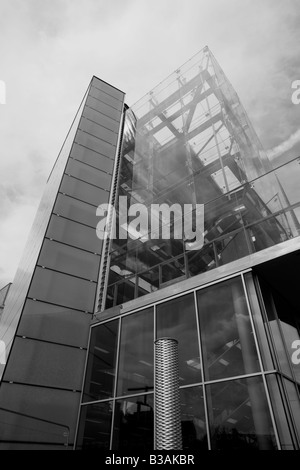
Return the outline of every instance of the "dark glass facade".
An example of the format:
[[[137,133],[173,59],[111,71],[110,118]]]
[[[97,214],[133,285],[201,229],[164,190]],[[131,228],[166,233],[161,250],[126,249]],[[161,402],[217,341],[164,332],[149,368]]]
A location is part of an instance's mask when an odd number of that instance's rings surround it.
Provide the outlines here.
[[[109,201],[112,177],[122,118],[124,93],[94,77],[91,82],[50,176],[25,250],[25,254],[15,278],[1,324],[1,337],[6,349],[7,364],[4,370],[0,390],[0,414],[2,424],[0,434],[0,448],[7,449],[31,445],[47,449],[73,447],[78,406],[80,401],[90,322],[94,312],[102,251],[102,241],[97,237],[96,230],[97,221],[96,210],[99,204]]]
[[[77,449],[111,449],[120,451],[131,448],[139,452],[153,450],[154,421],[153,396],[154,370],[154,342],[157,338],[170,337],[177,339],[179,346],[179,374],[181,401],[181,417],[183,450],[256,450],[297,449],[299,445],[299,380],[295,372],[286,374],[286,365],[291,363],[291,355],[283,351],[279,338],[285,345],[289,342],[283,331],[278,335],[268,317],[273,314],[268,304],[263,302],[261,293],[262,276],[248,270],[224,280],[220,280],[174,297],[170,296],[145,308],[116,315],[112,310],[112,318],[92,325],[89,356],[77,438]],[[95,417],[99,412],[101,416],[101,425],[95,425]],[[106,432],[98,432],[103,423]],[[299,328],[294,334],[294,338],[299,338]],[[297,320],[295,315],[289,325]],[[280,262],[275,269],[280,270]]]

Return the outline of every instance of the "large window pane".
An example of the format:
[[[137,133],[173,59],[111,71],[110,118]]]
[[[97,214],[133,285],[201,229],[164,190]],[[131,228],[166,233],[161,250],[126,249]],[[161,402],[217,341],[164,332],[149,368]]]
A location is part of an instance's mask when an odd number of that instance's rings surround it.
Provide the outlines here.
[[[27,299],[18,328],[17,333],[21,336],[27,336],[47,341],[51,341],[71,345],[83,347],[87,347],[87,344],[91,317],[81,312],[54,305],[49,304],[42,302]]]
[[[206,423],[203,398],[203,391],[202,387],[190,387],[188,388],[184,388],[180,390],[181,404],[181,418],[182,430],[183,450],[207,450],[207,440]]]
[[[279,436],[280,443],[283,450],[293,450],[296,440],[292,430],[293,426],[290,419],[287,404],[284,395],[280,377],[273,374],[269,374],[271,375],[266,375],[266,380],[268,385],[272,406],[277,427]]]
[[[195,308],[193,293],[161,304],[157,305],[157,339],[164,337],[170,337],[178,340],[179,356],[179,365],[180,385],[189,384],[201,381],[201,366],[199,354],[198,339]]]
[[[112,173],[114,164],[113,160],[87,148],[83,146],[78,144],[74,144],[72,148],[71,156],[75,159],[81,161],[99,169],[108,173]]]
[[[91,280],[97,281],[98,277],[98,272],[100,260],[100,256],[60,243],[46,239],[45,239],[38,261],[38,265],[43,266]]]
[[[68,195],[94,205],[97,206],[103,203],[107,203],[109,198],[109,192],[72,177],[64,175],[60,188],[60,192],[64,193]],[[94,209],[95,213],[96,213],[96,206]],[[109,175],[106,176],[110,179]]]
[[[102,90],[97,87],[96,83],[94,87],[92,84],[91,92],[92,96],[96,97],[96,98],[110,106],[120,111],[123,107],[123,102],[118,99],[115,98],[106,92]]]
[[[96,169],[84,163],[78,161],[74,159],[69,159],[69,161],[66,168],[65,173],[80,179],[86,182],[106,190],[109,191],[110,187],[111,177],[102,171]]]
[[[80,129],[101,139],[113,145],[116,145],[117,139],[117,134],[106,128],[90,120],[83,117],[82,118],[79,125]]]
[[[253,377],[247,379],[216,383],[206,387],[211,434],[211,444],[213,450],[236,450],[240,449],[259,450],[276,450],[275,439],[265,392],[261,377]]]
[[[48,229],[46,235],[49,238],[80,248],[96,253],[101,254],[102,246],[103,241],[99,239],[96,234],[96,230],[76,222],[54,215],[52,215]]]
[[[92,327],[87,368],[83,401],[89,401],[98,400],[113,396],[113,391],[114,387],[117,349],[118,319],[93,328]]]
[[[204,368],[207,380],[211,380],[251,373],[259,371],[259,363],[244,292],[240,277],[221,283],[217,284],[201,290],[197,292],[200,324],[200,331],[202,343]]]
[[[113,449],[119,451],[134,452],[149,451],[153,450],[153,431],[154,419],[153,396],[152,394],[144,395],[123,400],[116,401],[115,408],[115,414],[113,434]]]
[[[103,102],[101,98],[103,97],[102,93],[92,86],[89,93],[89,97],[92,97],[98,101],[97,109],[101,111],[104,114],[114,119],[119,120],[120,120],[120,117],[121,111],[112,107],[111,105],[107,105],[107,104]]]
[[[153,343],[154,339],[153,330],[153,309],[149,308],[140,312],[122,318],[121,326],[120,353],[119,362],[118,385],[117,394],[120,396],[129,394],[133,394],[153,389]]]
[[[124,93],[120,90],[108,84],[101,80],[96,77],[93,77],[92,84],[92,86],[98,89],[102,90],[109,95],[121,101],[123,101],[124,95]]]
[[[116,121],[107,116],[102,113],[95,110],[87,106],[85,106],[83,114],[86,118],[90,119],[95,122],[104,127],[118,134],[119,127],[119,123]]]
[[[271,355],[271,350],[272,346],[270,341],[267,335],[267,320],[263,314],[260,307],[255,286],[252,272],[250,272],[245,275],[246,284],[253,317],[257,335],[258,337],[260,349],[264,366],[266,370],[270,370],[274,369],[273,359]]]
[[[285,379],[284,381],[288,398],[292,412],[294,421],[298,435],[298,440],[300,443],[300,391],[300,387],[299,385],[294,383],[289,380]]]
[[[81,412],[79,429],[78,433],[76,449],[79,450],[109,450],[110,442],[111,423],[112,413],[112,402],[105,402],[91,405],[81,406]]]
[[[37,267],[34,274],[29,292],[29,297],[48,302],[93,313],[93,311],[96,288],[97,284],[92,282],[38,267]]]
[[[96,207],[77,200],[71,197],[66,196],[59,193],[54,207],[53,212],[63,216],[74,220],[92,227],[96,227],[98,220],[96,216]]]
[[[7,381],[16,381],[24,383],[62,388],[73,390],[81,390],[82,377],[85,361],[86,351],[76,348],[40,341],[16,337],[14,341],[14,346],[11,353],[9,365],[3,378]]]

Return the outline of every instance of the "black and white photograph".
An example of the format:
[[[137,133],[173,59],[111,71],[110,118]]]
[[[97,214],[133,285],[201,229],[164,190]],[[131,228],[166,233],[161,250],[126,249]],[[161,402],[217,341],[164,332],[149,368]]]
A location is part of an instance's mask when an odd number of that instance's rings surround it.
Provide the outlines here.
[[[300,257],[300,0],[41,0],[0,0],[0,450],[60,451],[98,451],[100,465],[123,465],[133,468],[154,465],[201,465],[204,451],[300,451]]]

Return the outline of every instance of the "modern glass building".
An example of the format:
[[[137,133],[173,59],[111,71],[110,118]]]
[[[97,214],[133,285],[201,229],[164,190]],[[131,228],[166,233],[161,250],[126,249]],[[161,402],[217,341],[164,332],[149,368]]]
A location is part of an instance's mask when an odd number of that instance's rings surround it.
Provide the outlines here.
[[[1,338],[6,347],[6,357],[0,390],[0,449],[83,449],[149,451],[153,450],[155,432],[154,341],[165,336],[178,340],[183,450],[251,449],[255,450],[298,449],[300,442],[300,367],[295,354],[300,331],[298,289],[300,217],[299,158],[274,168],[269,161],[237,95],[209,49],[204,48],[132,107],[126,106],[124,93],[97,78],[93,77],[50,176],[25,252],[8,297],[1,324]],[[106,227],[109,237],[99,240],[99,205],[109,203],[114,209],[107,212]],[[143,224],[134,219],[132,207],[144,212]],[[202,223],[201,237],[196,236],[200,214]]]

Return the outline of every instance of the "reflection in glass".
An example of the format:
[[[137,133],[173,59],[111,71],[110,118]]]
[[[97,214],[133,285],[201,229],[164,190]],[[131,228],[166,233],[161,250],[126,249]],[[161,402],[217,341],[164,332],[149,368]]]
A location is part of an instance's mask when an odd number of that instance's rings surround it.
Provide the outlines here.
[[[181,416],[182,430],[183,450],[207,450],[207,438],[205,414],[203,399],[203,391],[202,387],[193,387],[191,388],[184,388],[180,390],[181,400]]]
[[[98,207],[100,204],[108,202],[109,192],[102,189],[86,182],[65,174],[63,177],[62,182],[60,188],[60,192],[80,200],[87,203]],[[105,175],[109,183],[111,180],[110,175]],[[94,212],[97,210],[93,207]]]
[[[55,240],[80,248],[96,253],[101,254],[102,245],[102,241],[98,238],[94,229],[62,217],[57,217],[54,213],[51,217],[46,236]]]
[[[276,450],[273,427],[272,425],[264,388],[261,377],[253,377],[247,379],[216,383],[211,385],[207,386],[207,394],[209,417],[211,433],[211,442],[212,450],[236,450],[240,449],[257,450]]]
[[[264,315],[263,315],[258,301],[257,294],[252,272],[248,272],[244,276],[246,283],[246,287],[250,304],[255,327],[258,339],[263,363],[265,370],[273,370],[274,366],[273,359],[270,352],[272,347],[270,343],[270,340],[266,333],[267,329],[267,322]]]
[[[81,406],[81,412],[77,443],[77,450],[109,450],[110,442],[111,419],[112,415],[112,402],[104,402],[91,405]]]
[[[152,390],[153,388],[153,360],[154,348],[153,343],[154,339],[153,334],[153,307],[122,318],[119,364],[118,385],[118,395],[132,394]]]
[[[110,187],[110,179],[106,173],[95,168],[78,161],[74,159],[70,158],[67,165],[65,172],[67,174],[75,177],[86,182],[109,191]]]
[[[78,311],[38,301],[27,299],[24,308],[18,327],[17,335],[38,338],[41,340],[50,341],[81,347],[87,345],[90,326],[90,316]]]
[[[298,441],[300,441],[300,392],[300,388],[299,384],[296,384],[290,381],[291,380],[284,379],[284,383],[286,388],[287,393],[293,416],[294,421],[298,435]]]
[[[28,296],[35,299],[52,303],[93,313],[95,293],[97,284],[89,281],[53,271],[49,269],[44,269],[36,266]]]
[[[56,242],[45,238],[38,261],[38,265],[57,270],[69,274],[90,280],[97,281],[98,277],[98,272],[100,261],[100,257],[92,253],[87,252],[65,244]]]
[[[239,277],[201,290],[197,292],[200,324],[200,329],[202,341],[204,367],[206,378],[210,380],[251,373],[259,371],[259,365],[248,311],[241,279]]]
[[[115,414],[113,434],[113,450],[123,450],[127,452],[148,451],[153,450],[153,429],[154,421],[153,394],[148,394],[130,398],[129,399],[116,401],[115,408]]]
[[[276,353],[277,360],[278,360],[280,369],[288,376],[292,377],[292,365],[287,354],[287,349],[282,336],[282,330],[280,330],[280,321],[278,318],[277,306],[279,306],[279,304],[276,305],[273,293],[271,288],[264,280],[260,278],[259,282],[261,287],[265,307],[268,319],[268,324],[273,340]],[[284,317],[288,317],[288,308],[285,304],[286,310],[284,313]],[[280,306],[279,308],[279,315],[280,313]],[[291,343],[287,345],[290,347]]]
[[[117,347],[118,319],[93,328],[92,327],[91,334],[89,353],[86,376],[86,385],[85,387],[83,401],[89,401],[103,399],[108,397],[112,397],[115,378],[115,374]]]
[[[179,367],[180,385],[195,383],[201,381],[201,366],[199,354],[197,329],[195,307],[193,294],[189,294],[161,304],[157,305],[157,338],[170,337],[178,340],[179,354]]]
[[[71,157],[77,160],[81,161],[99,169],[106,172],[112,174],[114,161],[98,153],[78,144],[74,143],[71,153]],[[88,109],[90,108],[85,108]]]

